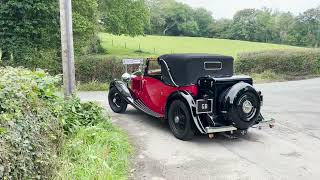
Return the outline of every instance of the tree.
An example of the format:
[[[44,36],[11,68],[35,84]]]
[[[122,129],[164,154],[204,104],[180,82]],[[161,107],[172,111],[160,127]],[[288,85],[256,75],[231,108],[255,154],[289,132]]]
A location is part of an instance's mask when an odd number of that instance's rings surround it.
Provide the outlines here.
[[[210,30],[210,37],[226,39],[232,39],[231,29],[233,24],[233,21],[229,19],[222,19],[215,21]]]
[[[73,32],[74,40],[75,52],[77,55],[81,54],[94,53],[95,51],[92,46],[99,46],[99,42],[97,37],[96,37],[99,30],[99,23],[100,14],[98,8],[98,1],[96,0],[72,0],[73,18]]]
[[[303,38],[300,38],[300,44],[306,45],[310,45],[314,47],[318,47],[320,42],[320,5],[319,7],[311,9],[308,10],[301,14],[297,17],[297,22],[296,27],[301,29],[300,30],[304,33],[301,34],[299,34],[303,36]]]
[[[233,18],[233,24],[231,30],[232,38],[235,39],[251,41],[254,41],[255,39],[255,34],[257,30],[258,26],[256,21],[257,11],[254,9],[243,9],[245,10],[241,10],[236,13]]]
[[[99,0],[99,9],[101,13],[101,21],[102,19],[104,29],[108,32],[116,35],[127,34],[133,36],[144,34],[145,28],[149,22],[149,12],[147,8],[146,4],[144,0]]]
[[[195,9],[193,15],[194,13],[194,19],[197,23],[199,28],[199,31],[198,36],[207,37],[209,37],[210,32],[210,28],[213,26],[214,20],[212,16],[212,13],[203,8],[197,8],[199,9]]]
[[[184,3],[180,3],[173,0],[150,0],[148,4],[150,8],[151,15],[150,16],[150,21],[151,27],[150,33],[153,34],[172,35],[179,36],[183,35],[184,36],[201,36],[208,37],[210,33],[210,30],[214,21],[210,12],[202,8],[194,9]]]
[[[278,12],[275,16],[275,22],[274,26],[275,30],[278,34],[278,40],[277,38],[275,42],[277,43],[281,43],[288,44],[290,41],[290,34],[293,30],[296,20],[293,14],[289,12],[285,13]]]
[[[275,27],[275,19],[271,9],[263,8],[265,9],[259,10],[257,11],[256,18],[256,24],[257,26],[255,34],[255,41],[264,42],[273,42],[274,38],[275,34],[276,35],[274,27]]]
[[[166,24],[167,13],[170,8],[175,5],[175,0],[149,0],[147,4],[148,4],[148,8],[150,9],[150,29],[148,33],[151,34],[162,34],[165,28]]]
[[[42,1],[38,0],[30,1],[25,0],[21,1],[11,0],[1,0],[0,13],[0,48],[2,51],[2,58],[3,64],[11,64],[12,56],[14,59],[23,58],[23,54],[32,49],[57,47],[58,43],[59,33],[58,35],[59,26],[57,26],[58,20],[58,14],[59,14],[57,1],[53,0],[46,0]]]
[[[42,68],[47,69],[53,73],[61,73],[60,27],[58,0],[53,0],[22,0],[18,1],[14,0],[1,0],[0,13],[0,48],[2,52],[2,65],[21,66],[32,68]],[[73,16],[74,38],[76,54],[81,54],[88,53],[89,46],[96,35],[98,24],[98,15],[97,0],[73,0]]]

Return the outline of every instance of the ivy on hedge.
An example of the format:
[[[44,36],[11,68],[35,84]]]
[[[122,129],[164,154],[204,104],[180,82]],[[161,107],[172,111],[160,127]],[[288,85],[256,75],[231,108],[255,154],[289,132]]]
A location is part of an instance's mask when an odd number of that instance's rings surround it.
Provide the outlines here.
[[[62,107],[55,104],[54,88],[61,78],[48,76],[44,71],[38,71],[32,72],[22,68],[15,69],[9,67],[7,68],[0,68],[0,127],[3,131],[0,135],[0,179],[4,178],[15,179],[45,179],[50,177],[53,169],[55,168],[56,163],[54,159],[63,135],[58,117],[55,113],[60,111]]]
[[[56,95],[57,90],[56,85],[60,83],[61,78],[58,76],[51,76],[43,70],[32,71],[22,68],[0,67],[0,179],[52,179],[56,170],[59,165],[57,159],[62,143],[66,136],[75,132],[80,128],[94,126],[103,121],[106,121],[102,107],[90,102],[86,103],[81,103],[79,98],[73,97],[66,101],[62,98]]]

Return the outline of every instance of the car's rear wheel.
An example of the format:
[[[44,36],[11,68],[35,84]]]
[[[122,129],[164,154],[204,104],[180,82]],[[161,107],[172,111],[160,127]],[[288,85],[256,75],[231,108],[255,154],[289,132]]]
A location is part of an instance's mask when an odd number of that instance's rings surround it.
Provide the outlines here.
[[[174,100],[170,106],[168,113],[168,122],[171,130],[175,137],[182,140],[191,140],[194,135],[194,130],[192,122],[190,110],[184,102],[180,100]]]
[[[121,97],[120,93],[117,89],[116,87],[112,87],[109,92],[108,96],[108,100],[110,107],[114,112],[118,113],[122,113],[126,111],[127,107],[127,102]]]

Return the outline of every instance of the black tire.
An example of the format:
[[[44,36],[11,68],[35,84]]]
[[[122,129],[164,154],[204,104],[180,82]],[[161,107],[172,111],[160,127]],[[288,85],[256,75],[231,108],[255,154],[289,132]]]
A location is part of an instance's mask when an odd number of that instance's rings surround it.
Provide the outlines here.
[[[190,110],[186,104],[183,101],[179,100],[174,100],[171,104],[168,113],[168,120],[169,126],[171,130],[175,137],[179,139],[184,141],[192,139],[194,135],[194,128],[191,114]]]
[[[255,124],[258,119],[260,112],[261,104],[259,96],[255,93],[248,91],[247,91],[238,95],[238,97],[235,101],[235,102],[230,109],[227,115],[226,119],[236,127],[240,130],[246,130],[250,127]],[[246,113],[245,109],[245,103],[248,103],[251,108],[250,107]]]
[[[116,87],[111,87],[108,96],[108,100],[110,108],[116,113],[122,113],[126,111],[128,103],[127,105],[127,103],[121,96],[119,91],[118,91]]]

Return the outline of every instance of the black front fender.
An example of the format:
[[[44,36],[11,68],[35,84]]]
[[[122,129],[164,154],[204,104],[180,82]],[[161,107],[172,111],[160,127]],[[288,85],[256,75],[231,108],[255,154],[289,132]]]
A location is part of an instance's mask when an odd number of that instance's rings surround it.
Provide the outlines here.
[[[129,102],[127,103],[133,103],[133,99],[130,91],[126,83],[122,81],[116,80],[115,80],[110,83],[110,87],[108,88],[116,87],[119,92],[123,98],[127,101]]]

